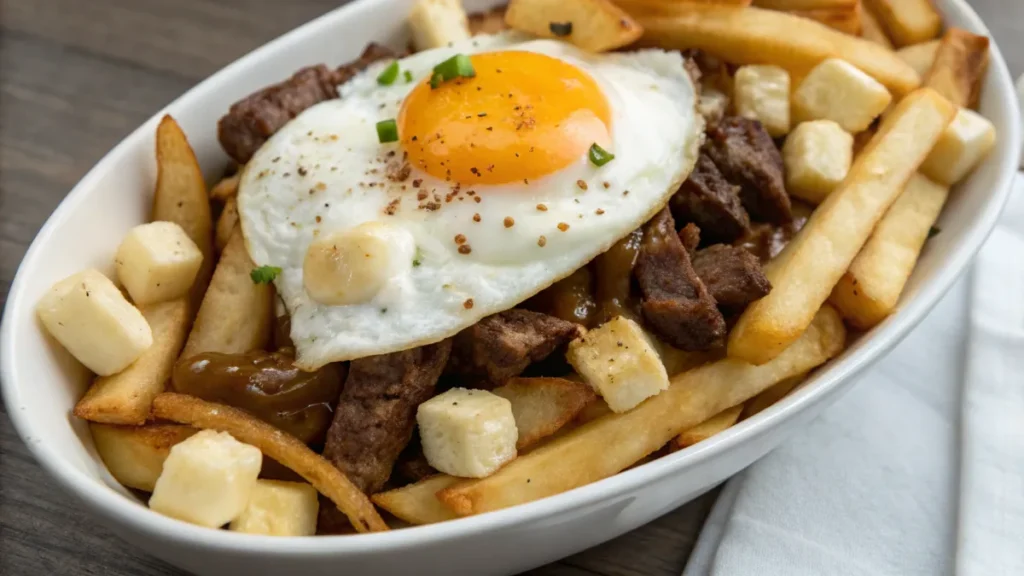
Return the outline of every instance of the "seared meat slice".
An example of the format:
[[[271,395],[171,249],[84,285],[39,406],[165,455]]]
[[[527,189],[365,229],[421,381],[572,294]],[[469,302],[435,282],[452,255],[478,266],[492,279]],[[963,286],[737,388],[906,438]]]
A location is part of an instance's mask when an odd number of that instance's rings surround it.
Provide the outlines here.
[[[719,305],[739,310],[769,293],[771,286],[764,274],[758,258],[743,248],[724,244],[716,244],[698,251],[691,260],[694,270]]]
[[[439,343],[409,350],[359,359],[351,362],[345,385],[336,407],[332,424],[328,431],[323,456],[348,476],[355,485],[367,494],[378,492],[389,477],[396,459],[409,442],[415,426],[416,410],[420,404],[433,396],[437,381],[449,357],[451,346],[450,339]]]
[[[692,223],[688,223],[681,229],[680,229],[678,234],[680,240],[687,252],[691,257],[691,259],[699,244],[701,239],[701,229]]]
[[[740,194],[743,205],[753,220],[772,222],[779,224],[788,223],[792,218],[790,199],[784,187],[783,166],[781,155],[773,140],[759,121],[735,116],[724,117],[717,125],[708,129],[704,150],[728,181],[741,187]],[[722,241],[731,241],[734,237]]]
[[[323,64],[300,69],[287,80],[265,88],[233,104],[226,115],[218,121],[218,139],[228,155],[241,164],[247,162],[269,137],[304,110],[320,102],[338,97],[336,86],[348,80],[357,72],[364,69],[375,60],[396,57],[391,50],[376,44],[369,44],[360,58],[333,71]]]
[[[580,330],[577,324],[538,312],[521,309],[511,309],[484,318],[455,336],[451,357],[446,372],[466,379],[484,388],[491,388],[501,385],[510,378],[520,375],[530,364],[542,360],[577,336]]]
[[[407,483],[414,483],[439,472],[431,466],[424,455],[418,432],[414,431],[413,435],[409,443],[400,454],[395,464],[394,471],[401,479]]]
[[[673,217],[680,222],[691,222],[697,225],[705,242],[732,242],[749,231],[750,226],[749,217],[741,203],[739,193],[741,187],[728,183],[709,156],[702,153],[689,177],[672,197],[670,204]]]
[[[705,286],[695,272],[687,252],[675,230],[674,220],[666,207],[644,226],[643,238],[635,271],[643,295],[642,308],[644,319],[651,329],[668,344],[684,350],[704,350],[721,344],[726,331],[725,321]]]

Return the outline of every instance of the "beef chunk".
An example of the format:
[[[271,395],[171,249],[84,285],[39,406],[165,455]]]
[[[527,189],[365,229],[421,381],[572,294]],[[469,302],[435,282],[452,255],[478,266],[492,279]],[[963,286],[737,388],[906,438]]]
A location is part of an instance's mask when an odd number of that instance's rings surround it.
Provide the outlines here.
[[[770,291],[771,287],[763,272],[758,258],[743,248],[724,244],[716,244],[696,252],[692,260],[693,268],[708,289],[711,295],[719,305],[735,309],[739,309],[764,296]]]
[[[486,388],[498,387],[510,378],[520,375],[529,364],[542,360],[578,335],[580,330],[577,324],[538,312],[520,309],[512,309],[486,317],[455,336],[451,358],[446,372],[470,380],[475,385]]]
[[[287,80],[265,88],[233,104],[226,115],[218,121],[218,138],[224,150],[236,161],[243,164],[248,161],[266,140],[293,118],[306,109],[320,102],[339,97],[335,86],[344,82],[376,60],[395,56],[391,50],[371,43],[360,58],[333,71],[323,64],[300,69]]]
[[[685,350],[704,350],[721,344],[726,331],[724,319],[707,289],[695,272],[687,252],[676,232],[671,214],[666,207],[645,225],[640,252],[635,269],[635,273],[643,294],[642,309],[644,320],[655,333],[672,346]]]
[[[701,232],[700,228],[692,223],[688,223],[679,231],[678,235],[681,242],[689,255],[692,257],[700,242],[701,236]]]
[[[421,442],[418,433],[414,431],[412,438],[406,447],[399,456],[394,467],[394,473],[398,475],[405,483],[414,483],[427,477],[438,473],[438,471],[431,467],[423,452]]]
[[[389,477],[396,459],[409,442],[415,426],[415,417],[418,406],[433,395],[437,381],[449,357],[451,341],[398,352],[359,359],[351,362],[348,375],[328,433],[323,456],[343,472],[361,490],[369,494],[379,491]]]
[[[727,180],[740,186],[740,199],[752,219],[780,224],[789,222],[792,218],[790,199],[784,187],[783,166],[781,155],[773,140],[759,121],[735,116],[728,116],[709,129],[704,149]]]
[[[723,176],[710,157],[702,153],[689,177],[672,198],[670,204],[672,214],[678,222],[691,222],[697,225],[705,242],[732,242],[749,231],[749,217],[740,200],[740,187],[729,183]]]

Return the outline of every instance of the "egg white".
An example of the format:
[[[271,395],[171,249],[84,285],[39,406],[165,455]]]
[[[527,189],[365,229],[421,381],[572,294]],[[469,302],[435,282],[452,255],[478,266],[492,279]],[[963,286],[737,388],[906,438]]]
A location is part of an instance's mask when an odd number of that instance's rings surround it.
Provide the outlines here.
[[[696,92],[678,53],[653,50],[608,54],[588,54],[562,42],[546,40],[526,41],[509,33],[415,54],[400,61],[401,71],[409,70],[415,80],[381,87],[375,79],[388,62],[375,64],[339,89],[343,97],[309,108],[274,135],[253,157],[242,175],[238,198],[239,216],[253,262],[282,268],[275,284],[289,312],[298,365],[309,370],[329,363],[396,351],[439,341],[477,322],[480,318],[512,307],[574,271],[658,212],[694,167],[701,140],[703,121],[695,112]],[[397,117],[403,98],[440,62],[456,54],[510,49],[534,51],[567,61],[593,76],[611,106],[614,161],[596,168],[584,154],[577,162],[554,174],[525,183],[464,187],[458,196],[445,201],[453,186],[415,169],[401,182],[390,176],[401,163],[402,151],[398,143],[379,144],[375,122]],[[328,307],[311,299],[303,286],[303,262],[308,245],[318,235],[349,228],[368,221],[379,221],[396,227],[411,238],[415,251],[369,303]],[[426,191],[430,203],[435,190],[441,200],[438,210],[423,210],[418,191]],[[464,235],[472,253],[460,254],[454,236]],[[512,228],[502,224],[507,216],[515,219]]]

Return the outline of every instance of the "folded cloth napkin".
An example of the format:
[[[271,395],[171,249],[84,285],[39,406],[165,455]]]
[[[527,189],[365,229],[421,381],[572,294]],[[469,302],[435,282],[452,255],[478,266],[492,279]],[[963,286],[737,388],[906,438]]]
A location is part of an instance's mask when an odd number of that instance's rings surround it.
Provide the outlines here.
[[[784,575],[928,575],[957,573],[967,575],[1024,574],[1024,555],[1018,539],[1024,534],[1024,180],[1019,175],[1010,207],[976,263],[971,289],[962,279],[922,324],[845,397],[781,447],[728,482],[711,513],[683,576]]]

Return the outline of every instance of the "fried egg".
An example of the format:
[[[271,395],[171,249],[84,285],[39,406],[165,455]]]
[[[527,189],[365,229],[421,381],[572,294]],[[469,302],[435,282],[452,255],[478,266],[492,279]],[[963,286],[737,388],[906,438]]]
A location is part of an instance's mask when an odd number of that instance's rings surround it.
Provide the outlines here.
[[[272,137],[250,160],[240,182],[238,209],[248,249],[255,264],[282,268],[274,283],[291,317],[291,332],[300,366],[311,370],[328,363],[397,351],[442,340],[494,313],[509,309],[576,270],[659,211],[694,166],[704,125],[695,108],[695,90],[678,53],[655,50],[599,54],[587,53],[561,42],[501,34],[420,53],[398,60],[398,79],[386,86],[377,79],[392,63],[378,62],[339,88],[341,98],[323,102],[303,112]],[[457,54],[468,55],[475,74],[430,86],[433,67]],[[376,124],[393,119],[398,139],[383,143]],[[612,153],[615,158],[601,165],[591,159],[591,150]]]

